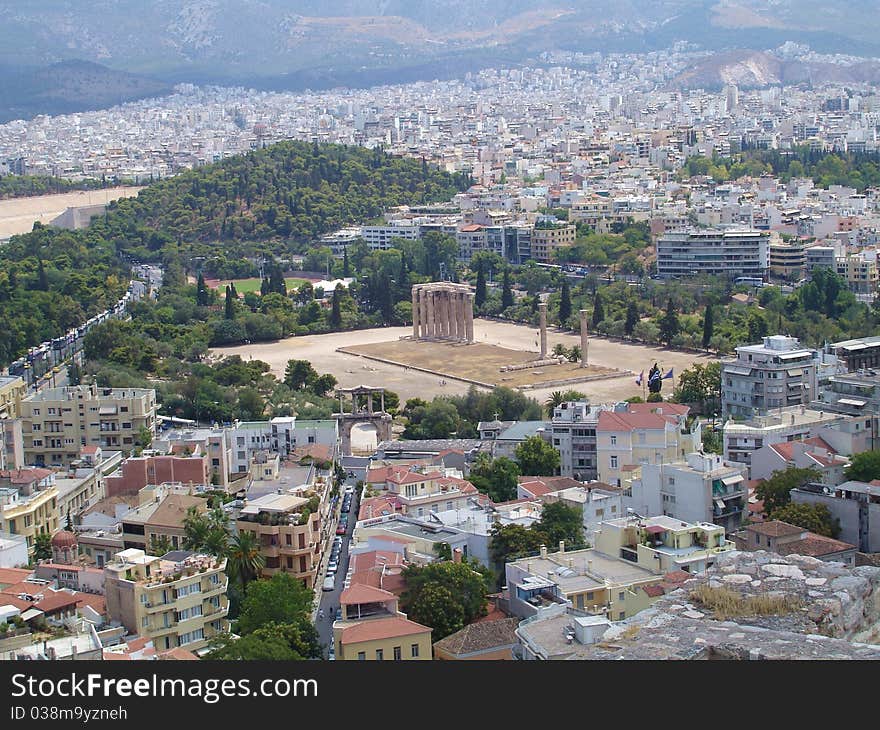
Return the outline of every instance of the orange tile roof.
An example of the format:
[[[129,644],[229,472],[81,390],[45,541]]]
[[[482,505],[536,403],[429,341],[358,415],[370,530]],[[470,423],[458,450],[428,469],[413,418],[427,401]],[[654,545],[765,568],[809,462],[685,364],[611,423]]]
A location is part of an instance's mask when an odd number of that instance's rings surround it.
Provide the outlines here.
[[[365,584],[353,584],[342,592],[340,596],[340,604],[349,605],[368,603],[382,603],[395,598],[393,594],[385,590]]]
[[[28,569],[10,568],[0,568],[0,588],[18,583],[24,580],[34,572]]]
[[[426,633],[431,633],[431,628],[401,617],[394,617],[364,620],[346,627],[341,631],[340,644],[344,646],[365,642]]]

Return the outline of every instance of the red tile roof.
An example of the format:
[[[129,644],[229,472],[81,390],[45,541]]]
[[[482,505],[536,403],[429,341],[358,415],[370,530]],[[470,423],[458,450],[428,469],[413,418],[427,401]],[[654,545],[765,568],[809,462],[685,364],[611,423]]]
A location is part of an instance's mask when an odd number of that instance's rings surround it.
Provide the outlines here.
[[[794,554],[815,557],[819,557],[848,550],[855,550],[855,546],[847,543],[813,533],[808,533],[807,538],[777,546],[776,552],[782,555],[789,555]]]
[[[807,531],[803,528],[778,520],[771,520],[757,525],[749,525],[746,529],[753,532],[770,537],[790,536]]]
[[[340,596],[340,604],[347,605],[351,605],[369,603],[383,603],[396,597],[393,594],[385,590],[365,584],[353,584],[342,592]]]
[[[366,642],[432,632],[430,628],[404,618],[395,616],[386,618],[364,620],[346,627],[342,631],[340,637],[340,644],[344,646]]]
[[[598,416],[597,431],[617,432],[639,430],[663,430],[669,425],[677,425],[678,417],[671,415],[667,416],[649,412],[637,413],[621,413],[609,411],[601,411]]]
[[[32,574],[33,570],[14,568],[0,568],[0,588],[18,583],[24,580]]]

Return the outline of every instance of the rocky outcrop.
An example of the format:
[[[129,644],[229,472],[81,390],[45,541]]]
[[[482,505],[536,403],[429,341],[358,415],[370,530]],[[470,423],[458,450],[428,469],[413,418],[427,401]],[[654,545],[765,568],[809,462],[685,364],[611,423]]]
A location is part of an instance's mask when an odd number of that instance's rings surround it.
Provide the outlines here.
[[[577,653],[579,659],[880,659],[880,616],[880,568],[868,566],[848,568],[838,563],[826,563],[810,557],[793,555],[784,557],[767,552],[732,552],[719,556],[715,566],[705,574],[695,577],[636,616],[610,627],[600,642]]]

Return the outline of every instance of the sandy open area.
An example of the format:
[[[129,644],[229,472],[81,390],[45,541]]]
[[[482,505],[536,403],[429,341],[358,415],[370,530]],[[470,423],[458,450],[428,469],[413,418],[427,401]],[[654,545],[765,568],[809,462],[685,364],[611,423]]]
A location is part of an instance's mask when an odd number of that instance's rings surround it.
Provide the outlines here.
[[[309,359],[319,373],[329,372],[335,375],[343,388],[359,385],[381,386],[397,392],[402,400],[413,397],[431,398],[437,395],[464,393],[470,387],[468,383],[374,361],[335,351],[340,347],[397,340],[412,333],[412,327],[389,327],[375,329],[288,338],[277,342],[213,349],[213,354],[221,356],[237,354],[246,359],[250,358],[263,360],[270,365],[273,373],[282,378],[288,359]],[[646,373],[656,360],[664,372],[673,367],[676,375],[695,362],[709,363],[713,357],[655,347],[619,343],[599,338],[590,338],[589,361],[601,366]],[[474,323],[477,342],[537,353],[537,330],[527,326],[477,319]],[[614,401],[642,394],[642,388],[636,385],[632,375],[618,378],[598,380],[577,385],[576,389],[586,393],[593,402]],[[569,347],[580,343],[579,336],[548,331],[548,349],[559,343]],[[555,387],[525,390],[528,395],[542,402]],[[664,394],[671,392],[672,381],[664,382]]]
[[[0,240],[15,235],[30,232],[37,221],[47,224],[60,215],[69,207],[82,207],[108,203],[119,198],[135,196],[142,187],[119,187],[88,191],[76,191],[67,193],[0,200]]]

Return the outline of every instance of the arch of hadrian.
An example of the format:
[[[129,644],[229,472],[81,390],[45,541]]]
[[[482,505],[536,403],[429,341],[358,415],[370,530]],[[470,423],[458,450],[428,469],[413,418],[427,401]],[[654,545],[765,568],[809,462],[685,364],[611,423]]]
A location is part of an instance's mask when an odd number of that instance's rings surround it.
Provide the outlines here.
[[[468,284],[460,284],[449,282],[433,282],[422,284],[417,284],[412,287],[413,339],[430,340],[445,340],[469,343],[474,341],[473,309],[475,296]]]

